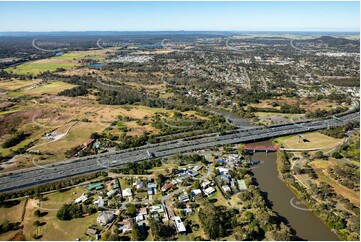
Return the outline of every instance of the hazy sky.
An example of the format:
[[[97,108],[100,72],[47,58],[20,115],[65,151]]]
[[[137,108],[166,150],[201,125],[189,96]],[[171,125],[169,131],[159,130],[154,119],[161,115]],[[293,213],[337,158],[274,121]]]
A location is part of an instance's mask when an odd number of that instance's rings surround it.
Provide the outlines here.
[[[93,30],[130,31],[175,30],[229,30],[240,31],[244,30],[317,31],[358,31],[360,27],[360,2],[0,2],[0,31],[89,31]]]

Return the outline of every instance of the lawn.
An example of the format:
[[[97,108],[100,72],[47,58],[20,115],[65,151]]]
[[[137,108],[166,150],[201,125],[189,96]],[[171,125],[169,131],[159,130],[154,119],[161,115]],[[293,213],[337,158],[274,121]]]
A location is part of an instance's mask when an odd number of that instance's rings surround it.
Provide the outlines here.
[[[311,133],[306,133],[302,134],[301,140],[300,144],[299,142],[298,144],[298,135],[296,135],[281,137],[274,139],[276,143],[281,144],[283,144],[285,148],[296,149],[302,149],[319,148],[323,151],[328,151],[335,147],[336,145],[342,141],[342,139],[336,139],[322,134],[318,132],[309,132]],[[304,140],[308,140],[308,142],[301,141],[304,139]]]
[[[0,224],[1,224],[6,220],[8,220],[10,222],[20,222],[21,220],[22,213],[25,202],[25,200],[22,200],[11,203],[6,203],[1,205],[0,208]]]

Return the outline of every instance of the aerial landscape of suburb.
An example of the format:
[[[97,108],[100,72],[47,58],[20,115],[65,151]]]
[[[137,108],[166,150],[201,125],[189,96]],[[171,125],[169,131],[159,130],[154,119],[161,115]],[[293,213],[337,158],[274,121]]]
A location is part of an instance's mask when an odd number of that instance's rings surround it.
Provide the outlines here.
[[[360,241],[360,2],[0,2],[0,241],[30,240],[35,241],[242,241]]]

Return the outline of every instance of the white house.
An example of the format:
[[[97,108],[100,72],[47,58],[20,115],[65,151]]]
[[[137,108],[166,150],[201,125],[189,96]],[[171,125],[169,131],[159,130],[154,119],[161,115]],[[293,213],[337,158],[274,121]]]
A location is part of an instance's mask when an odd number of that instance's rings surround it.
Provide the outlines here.
[[[133,193],[132,195],[132,191],[131,188],[127,188],[123,190],[122,189],[122,193],[123,197],[132,197]]]

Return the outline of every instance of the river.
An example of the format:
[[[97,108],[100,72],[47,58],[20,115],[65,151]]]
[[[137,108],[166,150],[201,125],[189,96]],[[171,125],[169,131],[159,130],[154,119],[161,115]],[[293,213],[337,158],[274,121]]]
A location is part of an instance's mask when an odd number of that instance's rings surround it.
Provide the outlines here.
[[[259,185],[260,190],[267,193],[269,199],[272,204],[272,209],[280,215],[288,220],[289,224],[296,232],[298,237],[303,240],[324,241],[332,241],[339,240],[337,236],[318,218],[303,205],[294,195],[286,185],[285,183],[278,178],[278,174],[276,162],[276,153],[257,153],[253,155],[253,159],[263,161],[259,165],[255,166],[252,170]],[[271,141],[256,142],[257,145],[272,145]]]

